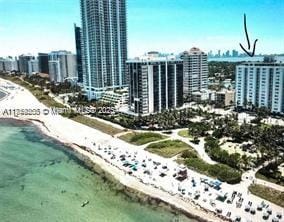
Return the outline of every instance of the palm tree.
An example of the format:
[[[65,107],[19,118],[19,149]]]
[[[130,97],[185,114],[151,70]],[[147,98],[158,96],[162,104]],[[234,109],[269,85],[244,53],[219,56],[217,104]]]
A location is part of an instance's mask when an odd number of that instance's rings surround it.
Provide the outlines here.
[[[248,167],[251,163],[252,159],[252,157],[245,154],[241,156],[241,163],[244,167],[244,169],[248,169]]]

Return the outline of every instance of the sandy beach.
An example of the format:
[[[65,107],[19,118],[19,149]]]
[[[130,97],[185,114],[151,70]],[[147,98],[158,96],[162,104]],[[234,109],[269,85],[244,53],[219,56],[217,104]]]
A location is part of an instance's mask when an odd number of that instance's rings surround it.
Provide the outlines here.
[[[0,118],[10,118],[32,122],[41,129],[43,133],[65,144],[70,146],[85,160],[99,166],[104,171],[108,173],[125,187],[141,192],[145,195],[169,204],[187,215],[190,215],[201,221],[226,221],[237,217],[241,217],[243,221],[263,221],[263,211],[252,215],[248,212],[243,211],[248,200],[252,202],[256,208],[263,200],[247,192],[247,187],[250,181],[243,181],[239,184],[233,186],[222,182],[221,191],[217,191],[212,188],[208,191],[204,191],[205,184],[198,182],[202,179],[210,181],[215,180],[187,169],[190,178],[180,183],[170,176],[181,166],[171,160],[149,153],[123,141],[94,129],[58,115],[54,115],[52,111],[39,102],[30,92],[22,88],[4,80],[0,79],[0,87],[4,85],[11,86],[6,89],[10,95],[0,100]],[[140,163],[146,159],[148,165],[153,162],[159,162],[162,166],[166,166],[166,178],[161,178],[157,172],[153,171],[150,176],[143,175],[142,167],[132,174],[123,166],[121,160],[117,157],[128,154],[130,159],[133,158]],[[230,198],[233,191],[242,194],[243,204],[239,209],[235,204],[227,204],[226,202],[216,201],[216,197],[221,193],[226,194],[226,192]],[[284,211],[281,207],[267,201],[264,202],[272,209],[273,215],[266,221],[270,221],[278,211],[283,215]],[[192,197],[199,191],[200,198],[196,200]],[[191,186],[193,178],[196,182],[198,186]],[[179,191],[186,190],[185,196]],[[231,212],[230,218],[226,216],[228,212]],[[31,109],[32,112],[26,111]]]

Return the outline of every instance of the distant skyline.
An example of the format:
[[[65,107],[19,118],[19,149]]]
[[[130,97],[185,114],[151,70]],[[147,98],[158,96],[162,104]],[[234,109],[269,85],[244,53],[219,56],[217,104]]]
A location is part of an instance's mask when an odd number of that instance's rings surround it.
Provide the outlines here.
[[[246,46],[246,41],[243,26],[243,14],[247,13],[247,19],[249,35],[252,41],[257,38],[259,39],[256,49],[256,54],[284,53],[284,24],[283,20],[284,10],[284,0],[259,0],[255,1],[239,0],[127,0],[128,8],[128,45],[129,57],[138,56],[152,50],[169,53],[178,53],[196,46],[206,52],[212,50],[215,54],[219,49],[223,51],[236,49],[240,52],[239,42]],[[74,23],[81,26],[79,0],[0,0],[1,19],[0,24],[0,56],[14,56],[24,53],[48,52],[54,50],[68,50],[75,52]]]

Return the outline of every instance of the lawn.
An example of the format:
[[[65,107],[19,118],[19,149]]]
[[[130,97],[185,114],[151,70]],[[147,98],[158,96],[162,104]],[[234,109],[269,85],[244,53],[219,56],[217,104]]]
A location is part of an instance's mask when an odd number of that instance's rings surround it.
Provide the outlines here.
[[[148,150],[148,151],[159,155],[168,158],[170,158],[175,156],[186,150],[192,149],[189,145],[181,141],[177,140],[166,140],[168,141],[164,141],[156,143],[151,144],[147,146],[146,150]]]
[[[279,191],[262,185],[254,184],[249,187],[249,191],[253,194],[269,201],[282,207],[284,207],[284,192]]]
[[[88,126],[92,128],[96,129],[105,133],[113,136],[114,135],[123,132],[123,130],[121,129],[116,128],[111,125],[105,123],[85,116],[79,115],[73,116],[75,117],[69,118],[75,121]]]
[[[191,138],[193,137],[189,134],[189,130],[187,129],[183,130],[180,130],[178,133],[179,136],[186,138]]]
[[[157,133],[148,132],[144,133],[140,133],[133,132],[126,134],[119,137],[121,139],[129,143],[136,145],[143,145],[148,143],[157,141],[159,140],[166,139],[167,137]]]

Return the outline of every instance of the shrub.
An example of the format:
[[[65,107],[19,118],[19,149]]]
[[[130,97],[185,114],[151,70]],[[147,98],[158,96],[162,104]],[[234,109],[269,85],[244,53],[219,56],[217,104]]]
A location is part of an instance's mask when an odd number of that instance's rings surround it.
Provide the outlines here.
[[[181,155],[181,157],[185,159],[190,158],[197,158],[198,156],[195,151],[191,150],[185,150]]]
[[[206,175],[217,178],[221,181],[226,182],[230,184],[236,184],[240,182],[241,180],[241,172],[238,171],[228,166],[223,164],[219,164],[211,165],[198,158],[187,158],[185,162],[187,166],[191,169],[198,171],[200,173],[206,174]]]

